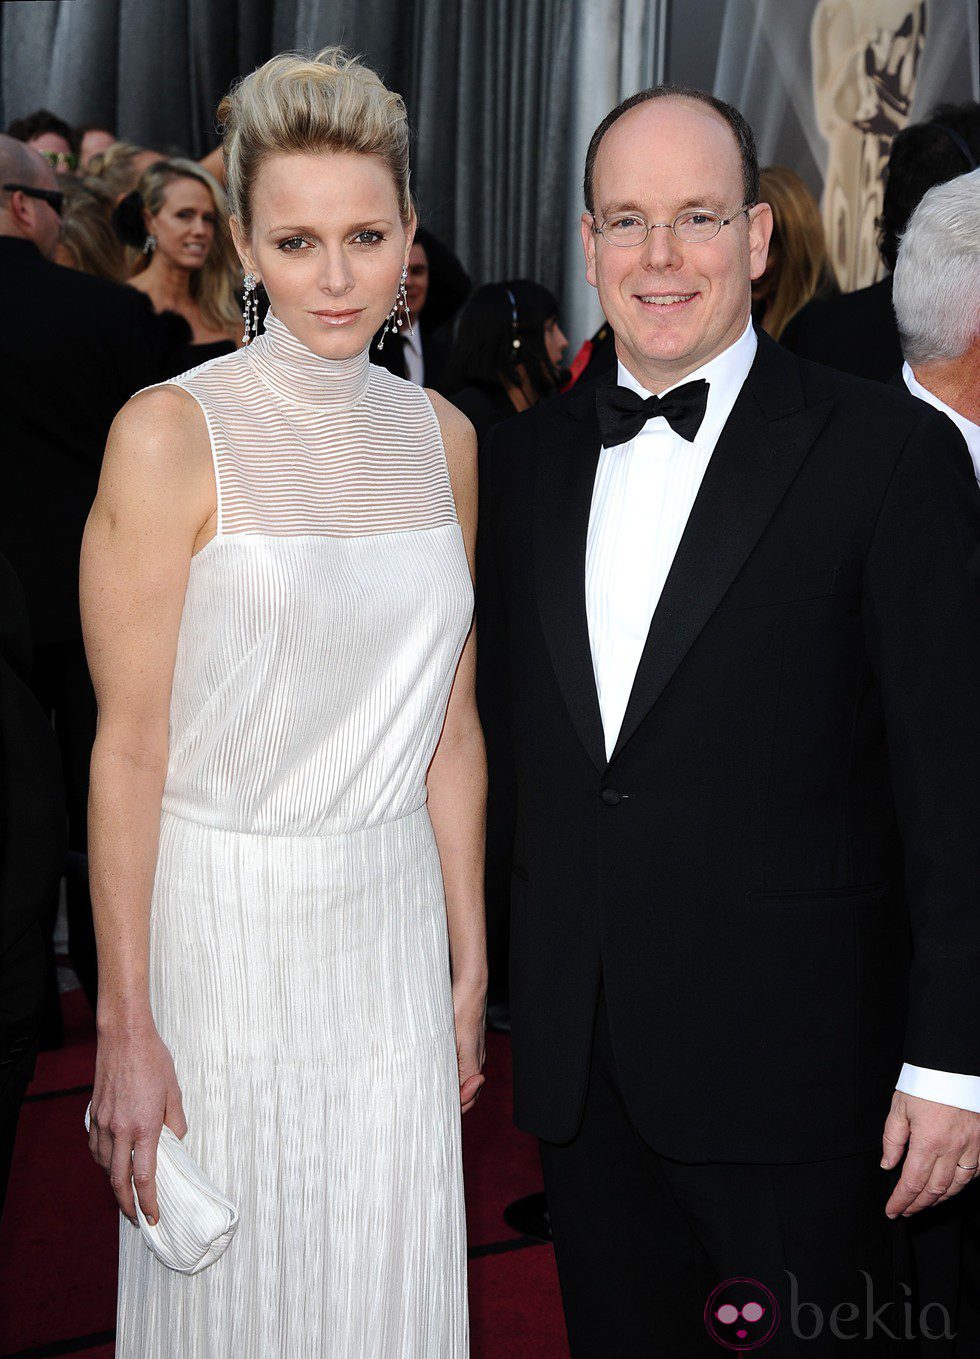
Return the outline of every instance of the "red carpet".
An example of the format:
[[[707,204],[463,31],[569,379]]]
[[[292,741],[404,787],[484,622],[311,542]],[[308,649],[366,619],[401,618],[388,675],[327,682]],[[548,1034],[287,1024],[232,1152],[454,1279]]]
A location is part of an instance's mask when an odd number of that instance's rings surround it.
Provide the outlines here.
[[[0,1235],[0,1276],[3,1300],[0,1315],[0,1356],[4,1359],[37,1359],[66,1354],[102,1359],[112,1356],[118,1217],[105,1177],[89,1156],[82,1120],[94,1067],[95,1042],[92,1016],[80,990],[62,995],[66,1024],[65,1048],[39,1056],[37,1072],[22,1113],[9,1192]],[[542,1188],[535,1140],[515,1129],[511,1121],[509,1038],[488,1034],[487,1087],[463,1122],[468,1224],[472,1359],[568,1359],[552,1247],[527,1243],[503,1223],[503,1208],[513,1199]]]

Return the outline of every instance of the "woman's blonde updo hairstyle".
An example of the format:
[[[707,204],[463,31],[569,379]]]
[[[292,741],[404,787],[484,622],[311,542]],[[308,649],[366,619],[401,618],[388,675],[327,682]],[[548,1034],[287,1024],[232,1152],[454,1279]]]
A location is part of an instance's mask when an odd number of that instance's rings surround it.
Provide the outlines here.
[[[234,85],[218,106],[218,118],[223,128],[223,151],[228,201],[246,239],[252,234],[251,199],[259,169],[266,156],[279,153],[350,152],[377,156],[387,165],[395,184],[402,222],[412,218],[409,160],[409,129],[406,109],[401,96],[386,87],[376,73],[336,46],[329,46],[310,57],[292,53],[279,54]]]

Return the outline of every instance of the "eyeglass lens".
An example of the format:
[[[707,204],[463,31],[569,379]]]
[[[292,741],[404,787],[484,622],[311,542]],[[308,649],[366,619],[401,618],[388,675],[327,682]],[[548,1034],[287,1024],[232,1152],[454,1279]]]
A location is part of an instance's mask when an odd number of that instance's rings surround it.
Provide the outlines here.
[[[719,215],[708,210],[682,212],[669,226],[678,239],[690,242],[709,240],[719,233],[723,220]],[[606,220],[602,225],[601,232],[605,239],[613,244],[628,246],[642,243],[646,238],[650,229],[669,224],[647,224],[645,220],[635,214],[620,214]]]

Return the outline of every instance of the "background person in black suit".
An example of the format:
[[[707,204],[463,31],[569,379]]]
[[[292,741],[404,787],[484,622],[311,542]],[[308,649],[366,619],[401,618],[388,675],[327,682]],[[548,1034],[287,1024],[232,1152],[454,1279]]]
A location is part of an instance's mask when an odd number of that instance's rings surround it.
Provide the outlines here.
[[[45,956],[43,919],[61,877],[66,846],[65,808],[58,747],[49,722],[28,686],[31,667],[31,639],[23,591],[9,563],[0,556],[0,1216],[3,1209],[21,1101],[34,1070],[45,997]]]
[[[97,713],[82,646],[78,602],[78,563],[82,531],[96,489],[104,446],[111,420],[133,392],[155,380],[172,339],[171,326],[155,317],[147,299],[131,288],[51,263],[59,240],[60,195],[54,170],[35,150],[10,137],[0,136],[0,280],[9,319],[0,334],[3,428],[0,474],[0,548],[22,581],[35,648],[30,684],[55,726],[62,757],[67,801],[70,849],[68,885],[69,947],[72,963],[93,1007],[98,983],[85,858],[88,769]],[[58,1040],[59,1013],[52,951],[49,946],[49,1011],[46,1026],[50,1041]],[[48,912],[49,941],[58,902],[54,894]]]
[[[470,279],[457,258],[445,245],[424,228],[418,228],[410,253],[406,292],[413,333],[406,327],[387,336],[381,349],[376,336],[371,347],[371,360],[399,376],[442,392],[444,373],[452,344],[451,322],[471,289]]]
[[[980,481],[980,169],[929,189],[912,215],[900,243],[894,275],[893,299],[904,359],[902,370],[894,375],[893,384],[943,413],[963,435]],[[944,1352],[962,1359],[973,1359],[980,1351],[980,1193],[975,1191],[958,1197],[913,1222],[912,1246],[917,1269],[933,1297],[947,1296],[947,1308],[957,1319],[957,1337]]]
[[[957,106],[938,105],[927,122],[911,125],[896,135],[890,153],[880,223],[879,251],[889,274],[867,288],[810,301],[788,324],[779,341],[795,354],[862,377],[887,383],[903,360],[892,305],[892,278],[900,237],[916,205],[928,189],[977,166],[980,155],[980,104],[972,102]]]
[[[596,129],[587,163],[583,233],[588,273],[616,335],[619,377],[540,405],[493,432],[481,538],[479,634],[493,821],[498,783],[516,785],[510,976],[516,1124],[538,1135],[572,1356],[718,1353],[703,1319],[711,1290],[746,1276],[769,1288],[783,1314],[768,1355],[838,1354],[841,1331],[861,1336],[861,1354],[887,1354],[912,1282],[902,1215],[958,1193],[977,1174],[980,1112],[941,1099],[980,1074],[976,828],[979,821],[980,497],[965,447],[946,421],[894,392],[798,360],[750,326],[750,281],[765,265],[769,229],[751,131],[733,108],[700,93],[657,89],[629,99]],[[717,1331],[764,1324],[732,1312],[757,1298],[732,1288],[707,1307]],[[821,1309],[822,1331],[799,1349],[792,1331],[794,1296]],[[903,1093],[914,1079],[930,1080],[930,1099]]]

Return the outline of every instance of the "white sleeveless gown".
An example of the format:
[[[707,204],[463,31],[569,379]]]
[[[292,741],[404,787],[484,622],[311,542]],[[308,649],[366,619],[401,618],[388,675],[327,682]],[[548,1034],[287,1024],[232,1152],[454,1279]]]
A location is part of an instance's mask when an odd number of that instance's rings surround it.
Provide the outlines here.
[[[437,420],[425,393],[359,356],[340,362],[317,358],[271,314],[264,333],[246,349],[214,360],[175,379],[202,407],[210,432],[218,493],[218,536],[193,558],[180,627],[171,706],[169,760],[151,912],[150,989],[155,1022],[174,1059],[188,1124],[185,1146],[240,1209],[240,1228],[222,1259],[197,1276],[182,1276],[161,1265],[121,1217],[116,1355],[126,1359],[459,1359],[468,1354],[465,1225],[461,1170],[459,1094],[443,880],[426,803],[425,775],[443,724],[450,688],[472,615],[473,593]]]

